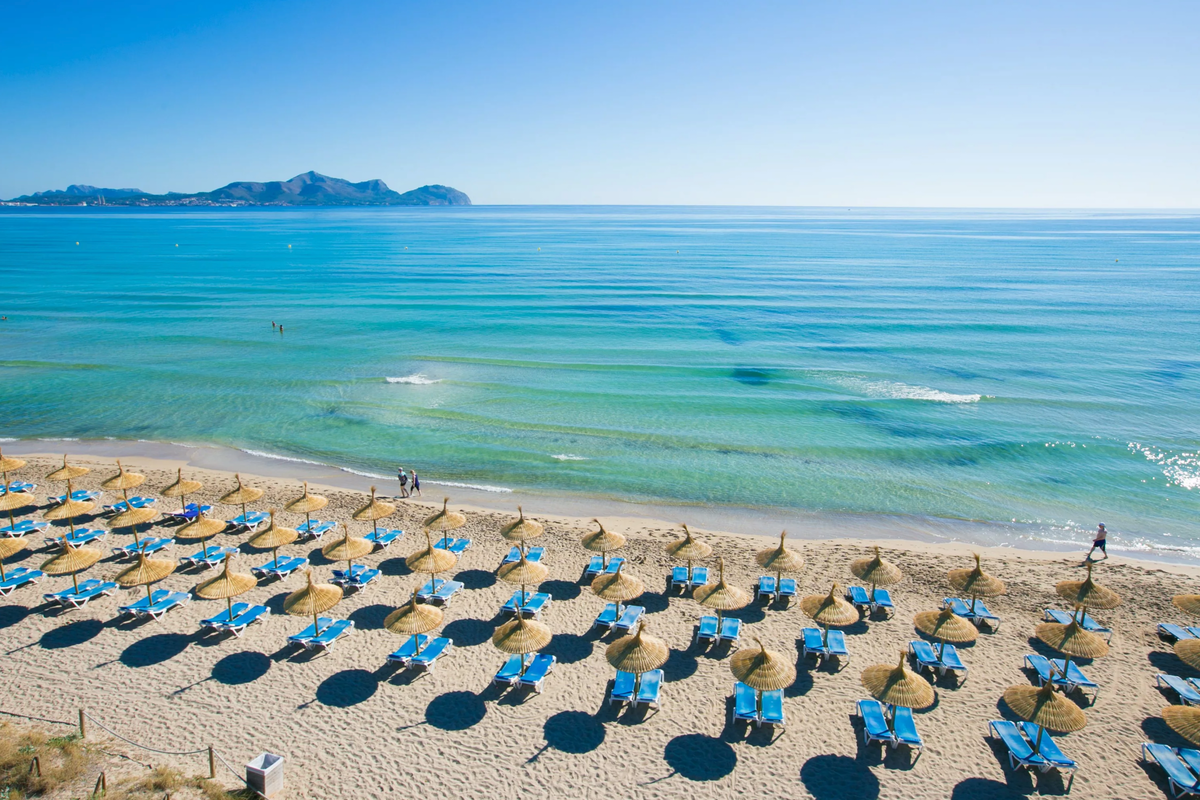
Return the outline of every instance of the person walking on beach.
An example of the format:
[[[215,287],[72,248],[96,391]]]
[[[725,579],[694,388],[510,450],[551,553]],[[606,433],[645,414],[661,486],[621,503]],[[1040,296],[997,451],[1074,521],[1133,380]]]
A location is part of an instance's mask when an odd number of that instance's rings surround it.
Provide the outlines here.
[[[398,470],[398,479],[400,486],[400,497],[407,498],[409,495],[407,487],[408,477],[402,466]]]
[[[1107,532],[1104,524],[1100,523],[1092,546],[1085,558],[1085,562],[1092,560],[1092,554],[1098,547],[1104,554],[1104,560],[1107,560],[1108,556],[1106,548],[1106,538]]]
[[[417,495],[423,496],[421,492],[418,474],[413,469],[411,477],[412,490],[410,496],[415,493]]]

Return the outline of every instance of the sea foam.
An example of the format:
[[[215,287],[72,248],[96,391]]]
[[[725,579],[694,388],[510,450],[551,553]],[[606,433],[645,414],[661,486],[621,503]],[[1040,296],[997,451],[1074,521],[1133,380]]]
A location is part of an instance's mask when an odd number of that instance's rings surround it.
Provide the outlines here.
[[[556,454],[551,456],[554,459],[562,461],[583,461],[590,460],[586,457],[572,454]]]
[[[415,373],[410,375],[401,377],[385,377],[386,383],[397,384],[424,385],[430,385],[440,383],[441,379],[430,379],[422,373]]]
[[[929,401],[952,404],[965,404],[979,402],[986,395],[976,394],[955,394],[923,386],[906,384],[901,382],[888,380],[867,380],[859,378],[849,378],[839,382],[847,388],[864,393],[873,398]]]

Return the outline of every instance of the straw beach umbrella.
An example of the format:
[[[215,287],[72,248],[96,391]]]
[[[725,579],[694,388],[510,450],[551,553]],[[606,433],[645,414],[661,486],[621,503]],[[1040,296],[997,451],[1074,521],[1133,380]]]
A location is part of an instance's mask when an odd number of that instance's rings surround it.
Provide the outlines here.
[[[373,532],[378,533],[377,521],[396,513],[396,505],[376,499],[376,486],[370,486],[371,500],[365,505],[354,512],[352,518],[358,521],[373,521]]]
[[[1011,686],[1004,691],[1003,698],[1010,709],[1020,717],[1040,727],[1034,742],[1033,753],[1038,754],[1041,746],[1043,729],[1065,733],[1077,731],[1086,726],[1086,717],[1078,705],[1059,693],[1054,691],[1052,682],[1048,681],[1040,688],[1026,685]]]
[[[841,627],[851,625],[859,620],[859,615],[855,607],[837,595],[838,584],[834,582],[828,595],[810,595],[802,598],[800,602],[801,610],[808,616],[823,627],[823,645],[828,645],[828,627]]]
[[[616,571],[611,573],[605,572],[595,578],[591,584],[591,589],[595,595],[607,601],[616,602],[617,619],[621,619],[622,611],[621,604],[625,601],[633,599],[644,593],[645,589],[644,584],[635,576],[622,573],[626,562],[621,562]]]
[[[114,580],[124,588],[130,588],[145,585],[147,595],[147,603],[152,601],[150,585],[164,579],[175,571],[176,563],[172,560],[148,558],[144,552],[139,552],[137,562],[119,573]]]
[[[702,605],[717,611],[718,623],[718,630],[721,626],[723,612],[743,608],[751,602],[751,595],[745,589],[727,584],[725,580],[723,566],[723,558],[718,558],[718,565],[719,573],[717,581],[708,583],[695,589],[693,593],[693,599]]]
[[[202,488],[203,484],[198,481],[186,479],[182,478],[182,469],[180,468],[177,474],[177,480],[173,483],[162,490],[160,493],[163,497],[175,498],[179,498],[181,502],[181,507],[186,507],[186,497],[191,494],[197,492]]]
[[[27,462],[21,459],[13,457],[4,457],[0,449],[0,472],[3,476],[5,493],[7,493],[10,484],[8,474],[25,466]]]
[[[232,623],[234,617],[232,611],[232,597],[241,595],[257,586],[257,579],[251,574],[231,572],[231,554],[226,554],[222,572],[215,577],[200,583],[195,590],[195,594],[203,599],[215,600],[226,599],[229,619]]]
[[[518,505],[519,518],[507,524],[499,530],[501,537],[508,541],[513,541],[517,542],[522,552],[526,551],[526,542],[544,534],[544,526],[540,523],[533,520],[525,520],[523,513],[523,508]]]
[[[325,507],[329,501],[325,496],[310,494],[307,481],[303,481],[303,495],[285,505],[285,510],[294,513],[303,513],[306,517],[306,523],[311,527],[311,513]]]
[[[247,513],[246,504],[253,502],[261,498],[264,493],[262,489],[251,487],[243,486],[240,474],[234,474],[237,481],[237,488],[227,493],[220,498],[219,502],[223,504],[234,505],[240,505],[242,509],[242,516],[245,517]]]
[[[1109,646],[1100,635],[1083,630],[1077,618],[1067,625],[1054,622],[1040,623],[1035,630],[1035,635],[1041,641],[1066,656],[1061,673],[1065,678],[1072,658],[1096,659],[1106,656],[1109,651]]]
[[[889,586],[900,582],[903,576],[901,570],[893,564],[881,558],[879,547],[875,546],[873,556],[857,559],[852,562],[850,567],[852,574],[871,585],[870,599],[874,602],[876,586]]]
[[[108,520],[108,527],[114,530],[127,527],[133,530],[136,544],[140,546],[140,541],[138,537],[137,526],[150,522],[158,516],[158,511],[150,507],[136,508],[129,505],[126,497],[126,508]]]
[[[948,572],[948,579],[951,586],[957,591],[972,598],[971,611],[975,611],[976,600],[981,597],[991,597],[1003,594],[1005,590],[1004,582],[983,571],[979,554],[974,554],[975,566],[971,568],[954,569]]]
[[[50,508],[43,513],[43,518],[50,521],[67,520],[72,535],[74,532],[73,518],[77,516],[88,513],[94,509],[96,502],[91,500],[79,501],[71,499],[72,487],[70,480],[68,480],[66,498],[64,502]]]
[[[1200,670],[1200,639],[1184,639],[1176,642],[1173,649],[1177,656],[1187,664],[1195,669]]]
[[[313,620],[314,632],[320,634],[318,614],[334,607],[340,602],[343,596],[343,590],[335,585],[314,583],[312,569],[306,571],[307,582],[305,586],[299,590],[288,595],[284,601],[284,610],[289,614],[295,616],[312,616]]]
[[[526,601],[525,586],[530,585],[536,585],[546,580],[549,573],[548,567],[539,562],[529,562],[523,551],[518,561],[502,564],[496,571],[497,577],[505,582],[520,585],[520,606],[524,605]]]
[[[275,522],[275,512],[273,508],[270,513],[270,524],[266,529],[253,536],[248,542],[253,547],[272,550],[274,559],[274,566],[278,568],[278,549],[294,542],[299,538],[299,534],[296,530],[277,526]]]
[[[595,532],[590,532],[582,537],[581,544],[587,550],[600,553],[602,560],[602,570],[608,567],[607,552],[622,548],[625,544],[625,536],[607,531],[596,518],[590,521],[598,525],[599,530]]]
[[[693,561],[702,560],[712,556],[712,547],[705,543],[695,539],[685,523],[682,526],[685,532],[685,536],[666,545],[665,550],[668,556],[687,562],[687,569],[688,581],[692,579]]]
[[[1200,708],[1173,705],[1164,708],[1161,713],[1164,720],[1173,730],[1194,744],[1200,744]]]
[[[421,604],[417,602],[417,590],[414,589],[409,601],[389,614],[384,621],[384,627],[390,632],[401,635],[411,635],[415,637],[415,654],[419,654],[422,646],[420,635],[434,630],[443,623],[443,611],[436,606],[429,604]]]
[[[466,518],[464,514],[448,510],[448,497],[444,497],[443,510],[427,517],[422,524],[428,530],[443,533],[443,546],[447,545],[448,531],[459,528],[466,524]]]
[[[526,665],[524,656],[542,649],[551,641],[553,634],[546,625],[538,621],[520,616],[498,627],[492,635],[492,644],[503,653],[522,656],[520,675],[524,674]]]
[[[8,558],[26,548],[28,543],[25,539],[16,537],[5,537],[0,539],[0,581],[6,580],[4,572],[3,561]]]
[[[347,526],[343,523],[344,537],[322,547],[322,554],[332,561],[347,561],[347,576],[352,572],[352,561],[363,557],[373,550],[373,545],[364,538],[351,537]]]
[[[758,637],[752,637],[758,648],[745,648],[737,651],[730,660],[731,671],[736,679],[756,691],[756,706],[760,713],[762,709],[762,692],[785,689],[793,684],[797,675],[794,664],[780,654],[766,649]]]
[[[121,492],[126,505],[126,511],[131,509],[128,503],[128,490],[142,485],[146,479],[144,475],[138,473],[126,472],[118,458],[116,462],[118,469],[118,474],[107,479],[101,483],[101,488],[107,491],[117,491]]]
[[[938,641],[941,645],[938,650],[938,657],[941,658],[945,643],[964,644],[976,641],[979,630],[969,621],[956,615],[948,607],[940,610],[920,612],[913,617],[913,627],[923,634]]]
[[[180,527],[175,534],[175,538],[187,541],[201,540],[203,557],[207,560],[207,539],[225,530],[227,523],[221,520],[216,520],[206,517],[203,513],[199,513],[195,519]]]
[[[1200,595],[1194,594],[1180,594],[1172,597],[1172,603],[1178,608],[1186,613],[1200,616]]]
[[[62,467],[53,471],[45,476],[46,480],[58,482],[69,481],[83,476],[89,473],[91,469],[80,466],[72,466],[68,464],[67,458],[64,454]]]
[[[608,646],[605,653],[606,659],[617,671],[635,674],[634,692],[635,697],[639,689],[642,674],[663,666],[669,658],[670,651],[665,642],[643,632],[646,624],[644,620],[639,622],[637,630],[632,634],[621,637]]]
[[[1082,621],[1088,608],[1109,609],[1116,607],[1121,601],[1120,596],[1115,592],[1094,582],[1092,578],[1092,562],[1088,561],[1087,566],[1087,578],[1083,581],[1063,581],[1056,584],[1056,592],[1059,596],[1073,604],[1079,613],[1078,618]]]
[[[6,492],[0,496],[0,511],[7,511],[10,521],[10,528],[15,528],[15,519],[12,511],[34,504],[32,496],[17,492]]]
[[[438,574],[452,569],[457,562],[457,556],[447,550],[434,547],[428,530],[426,529],[427,547],[408,556],[405,560],[408,567],[415,572],[428,574],[432,577],[430,582],[434,591],[438,589],[436,582]]]
[[[898,664],[894,666],[884,664],[869,666],[861,673],[861,683],[874,698],[887,705],[918,709],[926,708],[933,704],[936,695],[932,686],[924,679],[907,668],[905,661],[905,652],[901,650]],[[893,724],[892,715],[888,715],[889,731]]]
[[[776,572],[777,588],[781,582],[783,573],[794,573],[802,571],[806,563],[802,556],[786,547],[785,542],[787,533],[785,529],[780,535],[780,541],[777,547],[760,550],[756,556],[756,563],[765,570]]]
[[[63,549],[42,564],[40,570],[49,575],[56,576],[71,574],[75,591],[78,592],[78,585],[77,574],[93,565],[103,557],[102,553],[94,549],[82,547],[76,547],[64,541]]]

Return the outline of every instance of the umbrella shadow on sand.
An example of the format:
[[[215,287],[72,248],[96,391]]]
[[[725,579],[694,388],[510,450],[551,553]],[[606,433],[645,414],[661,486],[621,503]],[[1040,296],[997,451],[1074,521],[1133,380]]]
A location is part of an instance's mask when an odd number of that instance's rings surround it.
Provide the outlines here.
[[[955,786],[951,795],[951,800],[1022,800],[1026,795],[1003,783],[993,780],[975,777],[964,780]]]
[[[533,763],[547,750],[554,749],[564,753],[579,755],[593,751],[603,743],[606,733],[604,726],[598,718],[581,711],[561,711],[548,718],[543,726],[545,745],[529,758],[526,763]]]
[[[538,591],[549,594],[558,602],[573,600],[578,598],[581,593],[580,586],[576,583],[560,580],[548,580],[539,585]]]
[[[140,668],[163,663],[183,653],[193,641],[192,637],[178,633],[163,633],[149,636],[138,640],[129,645],[120,655],[117,660],[126,667]]]
[[[238,685],[250,683],[260,678],[268,672],[273,662],[269,657],[262,653],[254,651],[242,651],[225,656],[214,664],[210,676],[175,690],[172,694],[179,695],[212,679],[223,685]]]
[[[822,755],[808,759],[800,768],[800,779],[815,800],[873,800],[879,796],[880,787],[878,779],[862,760],[839,755]]]
[[[664,759],[673,772],[645,783],[647,785],[663,781],[677,775],[691,781],[713,781],[725,777],[734,771],[738,760],[736,753],[729,743],[721,739],[700,734],[694,733],[677,736],[669,741],[664,749]]]
[[[456,648],[476,646],[489,641],[495,629],[495,625],[487,621],[468,618],[463,618],[451,622],[444,626],[442,635],[452,639]]]
[[[488,710],[483,696],[466,691],[453,691],[434,697],[426,708],[425,722],[435,728],[447,731],[459,731],[468,729],[482,721]]]
[[[30,609],[24,606],[12,605],[0,606],[0,629],[5,629],[13,626],[23,621],[30,614]]]
[[[363,703],[374,695],[380,682],[375,674],[361,669],[347,669],[332,675],[324,680],[317,688],[314,701],[330,707],[346,708]],[[310,705],[311,701],[302,706]]]
[[[98,619],[79,620],[56,627],[44,633],[39,642],[40,646],[45,649],[60,649],[73,647],[91,640],[102,632],[104,624]]]
[[[496,576],[491,572],[475,569],[460,571],[454,575],[454,579],[464,584],[464,588],[468,590],[472,590],[488,588],[496,584],[497,580]]]

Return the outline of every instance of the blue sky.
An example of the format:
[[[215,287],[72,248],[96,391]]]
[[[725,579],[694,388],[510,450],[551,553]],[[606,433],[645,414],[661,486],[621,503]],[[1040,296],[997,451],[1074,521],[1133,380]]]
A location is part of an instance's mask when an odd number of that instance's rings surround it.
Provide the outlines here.
[[[380,177],[399,191],[427,183],[449,183],[481,203],[683,203],[710,204],[1076,207],[1200,207],[1200,2],[944,2],[415,3],[403,2],[7,2],[0,37],[0,198],[79,182],[160,191],[205,191],[236,179],[279,180],[310,169],[353,180]]]

